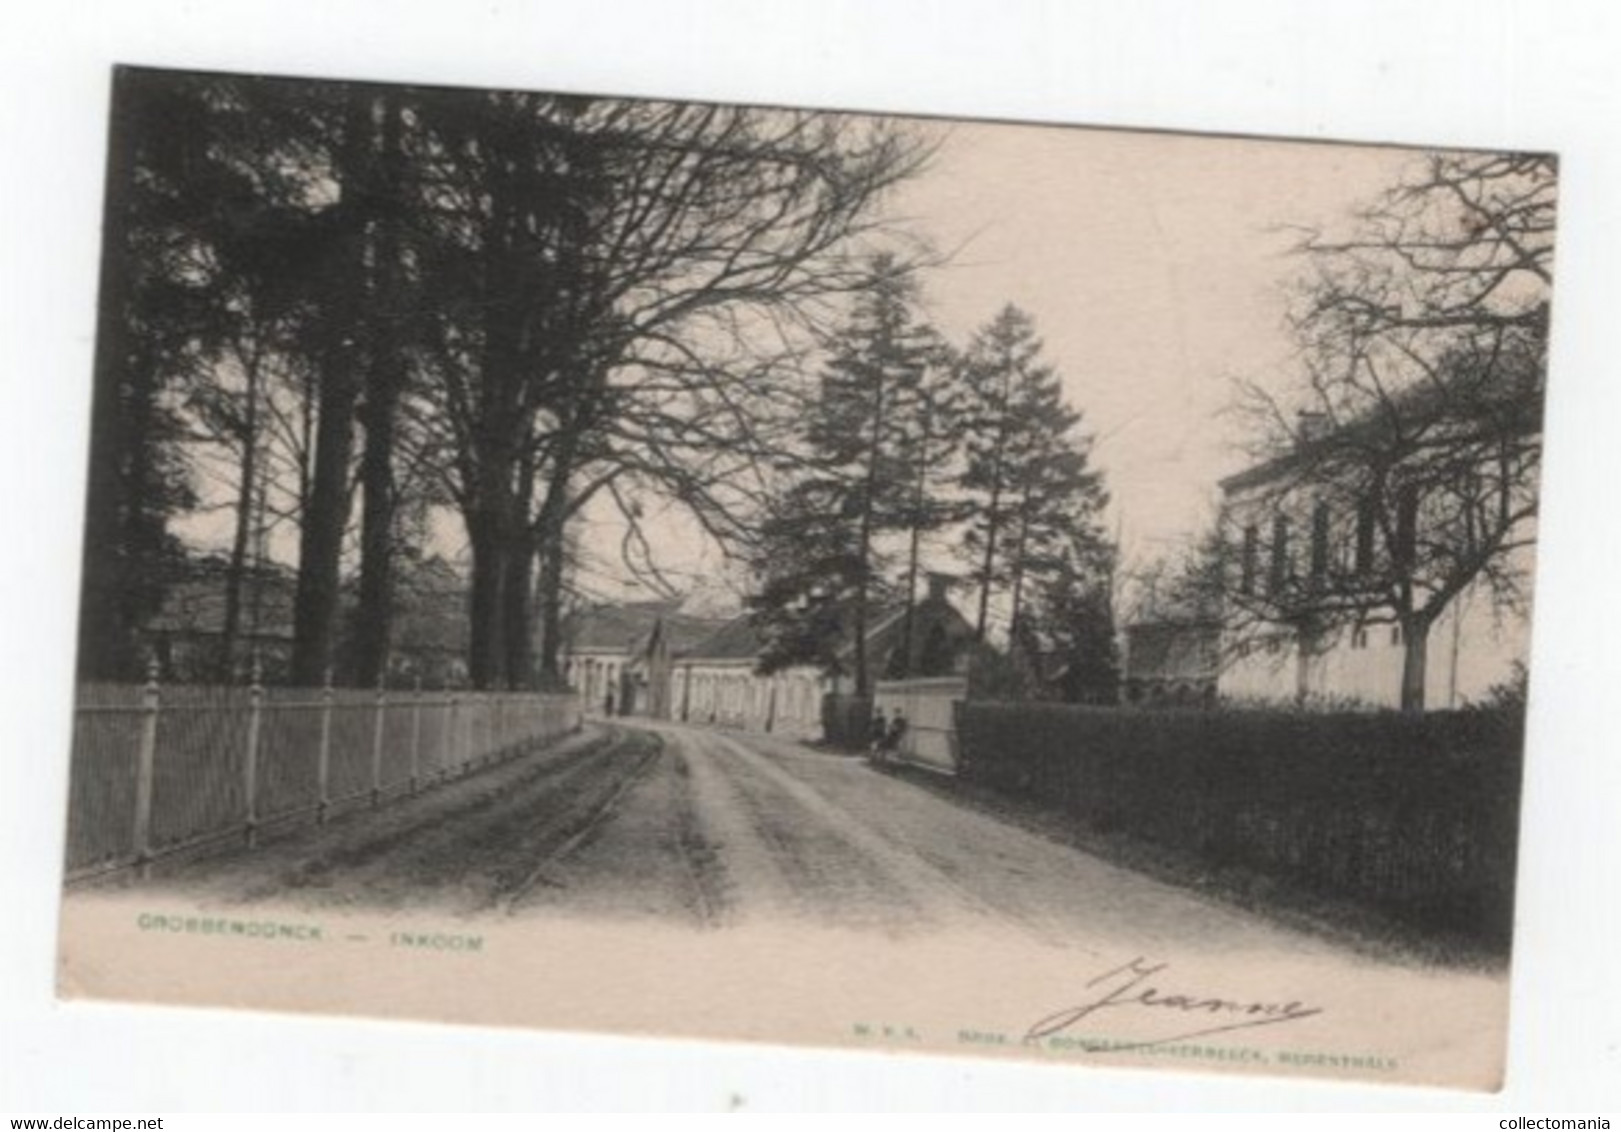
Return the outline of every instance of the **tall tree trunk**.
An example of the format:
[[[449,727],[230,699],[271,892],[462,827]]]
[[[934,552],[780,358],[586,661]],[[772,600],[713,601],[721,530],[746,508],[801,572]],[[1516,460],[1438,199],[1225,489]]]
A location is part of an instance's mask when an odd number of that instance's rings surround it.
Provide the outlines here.
[[[261,350],[253,342],[243,360],[247,385],[242,434],[243,452],[236,504],[235,525],[226,581],[222,651],[222,664],[227,680],[235,677],[237,665],[238,640],[240,635],[242,595],[249,545],[254,536],[258,469],[259,429],[258,422]]]
[[[975,643],[982,643],[985,638],[988,621],[988,609],[1001,516],[999,511],[1000,501],[1000,472],[998,468],[997,481],[993,486],[986,514],[986,544],[980,576],[980,592],[975,634]]]
[[[334,207],[346,210],[340,218],[322,331],[325,339],[319,389],[314,458],[308,504],[301,530],[299,571],[295,596],[292,677],[295,685],[318,687],[332,667],[341,593],[340,567],[343,537],[350,511],[349,475],[354,441],[354,412],[359,390],[358,370],[357,295],[363,280],[362,258],[364,219],[358,200],[363,196],[358,180],[364,162],[371,98],[358,86],[349,93],[340,171],[342,200]]]
[[[569,468],[561,454],[554,464],[541,510],[536,522],[535,539],[540,555],[540,569],[536,587],[539,610],[539,670],[542,686],[550,688],[563,686],[563,675],[560,668],[562,601],[567,552],[565,542],[568,501]]]
[[[1425,708],[1426,695],[1427,653],[1429,624],[1420,618],[1414,617],[1405,619],[1400,623],[1404,648],[1400,705],[1403,712],[1422,712]]]
[[[539,631],[539,654],[537,662],[541,684],[546,688],[560,687],[564,681],[561,667],[562,595],[566,561],[566,551],[561,534],[562,524],[555,526],[556,536],[551,535],[552,525],[544,522],[537,534],[537,540],[540,547],[538,576],[536,585]]]
[[[398,411],[406,378],[405,339],[410,332],[401,279],[399,222],[396,209],[380,218],[375,226],[373,244],[375,317],[362,417],[366,432],[360,472],[362,499],[360,572],[354,628],[354,680],[363,687],[379,686],[385,678],[390,651],[393,610],[396,499],[394,471]],[[396,97],[379,96],[383,116],[380,146],[381,190],[394,196],[400,192],[400,107]]]
[[[1027,491],[1020,505],[1020,524],[1011,555],[1013,572],[1010,624],[1018,625],[1022,612],[1022,602],[1025,572],[1024,555],[1029,529],[1029,499]]]
[[[1311,665],[1317,654],[1318,644],[1318,635],[1314,628],[1308,625],[1301,625],[1296,631],[1296,664],[1294,700],[1297,706],[1304,706],[1308,702],[1311,692]]]
[[[980,579],[980,594],[975,633],[975,643],[983,643],[988,625],[988,610],[1000,526],[1003,520],[1000,509],[1003,486],[1004,462],[1008,425],[1007,421],[1010,375],[1004,377],[1000,411],[1003,417],[998,423],[998,438],[993,460],[991,493],[986,512],[986,543]]]
[[[504,658],[503,620],[505,612],[505,593],[507,560],[504,552],[506,528],[497,510],[484,509],[468,517],[467,523],[472,560],[471,589],[469,603],[469,678],[476,689],[491,689],[499,686],[503,678]]]
[[[902,679],[912,676],[917,650],[915,638],[916,628],[916,592],[920,561],[921,537],[924,524],[924,511],[926,506],[929,440],[926,417],[920,448],[916,474],[913,485],[906,588],[906,606],[901,646],[902,658],[900,672]]]
[[[322,684],[334,664],[334,648],[341,593],[340,567],[343,537],[350,510],[348,477],[353,445],[353,418],[358,386],[353,376],[354,352],[344,344],[331,348],[321,381],[314,461],[309,502],[301,529],[300,558],[295,596],[292,677],[295,684],[311,688]]]
[[[867,649],[868,560],[870,541],[870,513],[863,513],[860,531],[859,571],[860,575],[856,591],[853,614],[854,682],[856,697],[866,697],[870,691]]]
[[[393,475],[393,451],[395,444],[397,396],[380,388],[391,381],[373,374],[362,417],[366,432],[360,474],[362,493],[360,571],[354,627],[353,677],[358,686],[373,687],[383,679],[391,646],[394,579],[393,567],[396,505]]]
[[[901,660],[898,671],[901,679],[909,678],[912,674],[916,652],[915,631],[917,599],[916,592],[920,561],[921,527],[915,524],[910,532],[906,581],[906,603],[901,644]]]
[[[531,608],[536,550],[534,531],[529,519],[534,491],[535,468],[533,455],[528,450],[520,461],[517,495],[513,509],[514,521],[507,549],[507,566],[504,593],[504,685],[513,689],[529,688],[534,680],[534,655]]]
[[[854,680],[856,697],[867,697],[871,690],[867,643],[869,592],[872,573],[870,559],[880,451],[882,443],[885,409],[885,390],[881,374],[874,384],[873,431],[869,449],[858,536],[858,574],[854,613]]]
[[[531,250],[524,239],[524,152],[493,164],[487,182],[489,213],[485,229],[482,289],[484,341],[479,369],[477,405],[474,422],[475,470],[466,522],[473,561],[470,602],[469,673],[475,688],[500,688],[509,682],[506,622],[514,537],[527,516],[517,515],[516,480],[523,446],[532,426],[532,413],[525,413],[523,392],[526,363],[524,320],[528,309],[524,293],[521,258]],[[490,121],[487,142],[491,154],[507,152],[498,122]],[[526,625],[511,626],[513,632],[527,632]]]
[[[82,592],[78,639],[78,671],[80,680],[137,679],[140,666],[134,633],[137,627],[130,597],[140,556],[130,540],[129,514],[137,509],[132,499],[138,480],[134,473],[147,457],[139,450],[135,422],[150,413],[154,393],[149,364],[131,327],[130,232],[134,222],[132,202],[139,135],[145,125],[139,85],[115,75],[105,191],[106,206],[101,257],[84,543],[82,562]]]

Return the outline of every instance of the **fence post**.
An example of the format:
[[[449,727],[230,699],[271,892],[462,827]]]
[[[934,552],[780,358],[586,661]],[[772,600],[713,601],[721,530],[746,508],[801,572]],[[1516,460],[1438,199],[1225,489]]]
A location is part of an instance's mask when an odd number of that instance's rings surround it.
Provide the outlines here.
[[[412,710],[412,734],[410,758],[410,773],[409,788],[411,793],[416,794],[419,788],[420,768],[420,752],[422,701],[422,680],[419,672],[415,680]]]
[[[317,767],[318,791],[317,824],[325,824],[328,819],[331,804],[330,793],[330,770],[331,736],[333,704],[332,667],[326,669],[321,695],[321,720]]]
[[[248,729],[244,762],[244,800],[245,812],[244,839],[247,847],[254,848],[257,838],[258,816],[258,761],[263,695],[261,660],[256,650],[252,661]]]
[[[461,742],[458,728],[460,699],[459,694],[452,692],[449,701],[449,715],[447,730],[450,758],[442,770],[446,777],[453,775],[459,766]]]
[[[142,699],[142,720],[135,778],[134,849],[138,875],[145,878],[152,855],[151,828],[156,747],[161,700],[158,661],[154,655],[149,661]]]
[[[373,738],[371,757],[371,779],[370,804],[374,809],[379,804],[382,780],[382,757],[386,703],[386,676],[380,676],[376,693]]]

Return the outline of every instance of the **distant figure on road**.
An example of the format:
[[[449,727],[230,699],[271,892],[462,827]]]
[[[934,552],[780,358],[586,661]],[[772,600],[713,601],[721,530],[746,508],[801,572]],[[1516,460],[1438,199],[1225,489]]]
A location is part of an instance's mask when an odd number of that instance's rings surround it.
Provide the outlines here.
[[[891,755],[898,754],[908,726],[907,722],[901,711],[897,708],[885,737],[885,746],[886,754]]]
[[[901,743],[907,728],[907,723],[901,711],[897,709],[892,720],[886,724],[881,710],[875,714],[871,747],[873,757],[875,761],[884,762],[899,751]]]

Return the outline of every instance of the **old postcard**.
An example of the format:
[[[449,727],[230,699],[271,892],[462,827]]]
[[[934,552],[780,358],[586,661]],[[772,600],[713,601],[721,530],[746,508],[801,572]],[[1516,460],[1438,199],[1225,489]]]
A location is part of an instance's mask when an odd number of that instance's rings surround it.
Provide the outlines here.
[[[1503,1081],[1557,178],[1552,154],[1382,147],[124,68],[113,80],[65,862],[58,989],[76,997],[1031,1059],[1055,1063],[1496,1089]]]

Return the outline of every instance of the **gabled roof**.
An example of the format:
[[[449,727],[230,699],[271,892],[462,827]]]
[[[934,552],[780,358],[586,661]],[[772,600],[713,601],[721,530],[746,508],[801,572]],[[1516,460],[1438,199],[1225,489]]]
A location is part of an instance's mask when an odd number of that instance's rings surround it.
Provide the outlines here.
[[[412,580],[401,582],[396,597],[391,632],[393,649],[402,652],[463,652],[467,644],[466,592],[455,575],[430,563]],[[147,632],[178,636],[210,637],[224,634],[228,584],[228,566],[218,559],[204,558],[188,564],[187,576],[167,587],[159,611],[143,626]],[[239,633],[264,641],[292,641],[296,577],[291,570],[273,565],[245,568],[240,594]],[[342,596],[345,610],[353,609],[354,595],[352,582],[346,582]]]
[[[190,575],[166,587],[160,609],[145,626],[148,631],[169,634],[217,635],[224,632],[227,589],[227,578],[223,565],[212,560],[204,560],[191,566]],[[292,638],[294,581],[290,573],[272,568],[246,570],[241,590],[240,631],[264,638]]]
[[[744,613],[723,624],[720,628],[684,649],[671,648],[672,653],[691,659],[718,660],[750,659],[760,655],[766,642],[754,625],[749,614]]]
[[[639,654],[647,651],[655,635],[660,636],[670,655],[679,655],[711,636],[723,622],[713,618],[696,617],[688,614],[673,613],[657,618],[652,626],[633,643],[632,649]]]
[[[719,621],[678,613],[681,602],[677,600],[657,600],[595,607],[575,614],[566,621],[564,631],[570,650],[577,653],[587,651],[637,653],[644,650],[656,627],[660,626],[671,652],[678,653],[714,632]]]
[[[1301,435],[1287,448],[1217,482],[1226,495],[1272,481],[1325,456],[1354,446],[1360,438],[1376,437],[1402,417],[1407,423],[1431,426],[1442,421],[1478,423],[1490,419],[1497,427],[1523,435],[1535,435],[1540,429],[1540,409],[1543,393],[1540,371],[1527,374],[1522,382],[1505,381],[1471,387],[1455,384],[1438,386],[1428,382],[1415,383],[1393,393],[1385,403],[1372,406],[1354,417],[1312,435]]]
[[[572,650],[628,650],[648,633],[659,618],[675,611],[677,603],[670,601],[648,601],[593,607],[573,614],[565,621],[564,632]]]
[[[1206,620],[1144,622],[1126,627],[1127,646],[1125,660],[1127,679],[1184,679],[1213,678],[1218,671],[1220,624]]]
[[[736,661],[759,658],[768,643],[753,622],[750,614],[744,612],[690,648],[679,650],[672,648],[672,652],[688,660],[709,661]],[[874,608],[869,615],[866,635],[869,651],[876,654],[897,643],[905,623],[906,603],[897,601]],[[950,602],[925,600],[915,607],[922,618],[943,616],[954,622],[961,630],[972,632],[967,622]],[[846,639],[839,645],[838,654],[841,661],[849,660],[854,651],[854,640]]]

